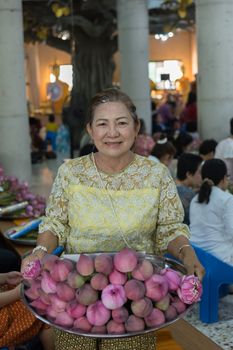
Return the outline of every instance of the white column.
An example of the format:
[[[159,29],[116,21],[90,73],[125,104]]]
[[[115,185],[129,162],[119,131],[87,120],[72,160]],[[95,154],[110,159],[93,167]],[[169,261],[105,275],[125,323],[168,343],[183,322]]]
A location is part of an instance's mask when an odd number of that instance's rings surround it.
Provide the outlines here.
[[[1,0],[0,3],[0,162],[3,166],[7,175],[12,175],[16,176],[21,180],[25,180],[30,181],[31,173],[30,148],[30,142],[29,127],[26,103],[25,91],[24,68],[23,28],[22,19],[22,5],[20,0]]]
[[[233,14],[233,0],[196,0],[196,23],[197,31],[198,53],[198,106],[199,128],[201,135],[203,139],[210,138],[214,138],[219,141],[229,135],[229,121],[233,116]]]
[[[131,97],[137,108],[138,116],[145,120],[147,132],[151,133],[151,115],[150,94],[148,68],[148,42],[149,38],[148,21],[148,15],[147,0],[117,0],[118,28],[119,47],[120,57],[121,83],[121,89]]]

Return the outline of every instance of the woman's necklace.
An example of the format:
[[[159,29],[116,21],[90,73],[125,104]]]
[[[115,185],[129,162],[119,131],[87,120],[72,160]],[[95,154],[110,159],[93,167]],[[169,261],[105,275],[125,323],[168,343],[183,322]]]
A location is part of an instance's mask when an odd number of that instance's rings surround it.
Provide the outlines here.
[[[128,248],[131,248],[125,237],[124,233],[122,229],[114,206],[112,197],[108,190],[105,186],[103,180],[99,171],[96,164],[95,160],[94,153],[92,153],[92,159],[94,166],[96,172],[99,178],[102,189],[103,189],[106,191],[109,201],[111,205],[111,208],[113,212],[118,227],[122,238]]]

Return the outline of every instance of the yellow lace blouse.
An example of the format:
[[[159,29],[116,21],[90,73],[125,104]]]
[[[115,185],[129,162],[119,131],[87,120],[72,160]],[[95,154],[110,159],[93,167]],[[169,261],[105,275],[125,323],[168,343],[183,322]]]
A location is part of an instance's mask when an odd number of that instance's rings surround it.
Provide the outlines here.
[[[67,253],[73,253],[107,251],[118,251],[124,247],[125,243],[122,237],[122,231],[129,246],[136,250],[159,254],[165,251],[169,242],[180,235],[189,236],[188,227],[182,223],[183,219],[183,209],[177,193],[176,187],[166,167],[161,164],[151,161],[144,157],[136,155],[133,161],[121,172],[114,174],[108,174],[100,171],[102,183],[93,163],[91,155],[89,155],[65,162],[59,169],[51,193],[46,211],[46,216],[40,226],[39,233],[49,230],[59,237],[59,244],[64,245]]]

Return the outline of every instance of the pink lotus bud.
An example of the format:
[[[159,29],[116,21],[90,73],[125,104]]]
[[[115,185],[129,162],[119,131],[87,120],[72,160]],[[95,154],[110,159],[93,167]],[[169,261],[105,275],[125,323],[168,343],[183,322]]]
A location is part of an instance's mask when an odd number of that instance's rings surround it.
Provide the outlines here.
[[[52,307],[53,307],[56,312],[60,312],[65,311],[66,307],[66,302],[60,299],[57,295],[53,294],[50,298]]]
[[[110,320],[107,324],[106,329],[107,327],[107,333],[110,334],[124,334],[125,332],[125,327],[123,323],[118,323],[113,320]]]
[[[35,299],[39,298],[40,294],[39,295],[40,283],[39,281],[32,281],[35,282],[31,284],[30,288],[29,288],[25,291],[25,295],[31,300],[35,300]]]
[[[158,327],[165,323],[165,318],[164,313],[160,310],[156,308],[154,308],[151,313],[147,316],[146,315],[145,320],[147,327],[151,328],[152,327]]]
[[[75,289],[79,288],[84,285],[85,281],[84,277],[77,273],[78,272],[72,271],[68,274],[67,281],[68,285],[72,288],[76,288]]]
[[[161,270],[160,274],[166,277],[168,282],[168,287],[169,291],[176,291],[180,285],[181,279],[181,278],[180,274],[176,271],[170,268],[166,268],[162,270]]]
[[[146,296],[154,301],[158,301],[162,299],[167,294],[168,290],[168,284],[167,279],[163,276],[157,274],[153,274],[146,282],[145,280],[146,292]]]
[[[79,303],[87,306],[94,303],[98,298],[98,292],[92,288],[90,284],[86,283],[80,288],[76,290],[76,298]]]
[[[111,314],[109,310],[105,307],[101,301],[97,301],[93,304],[88,306],[87,309],[86,316],[89,322],[94,326],[102,326],[106,324],[110,318]]]
[[[56,293],[57,285],[56,283],[51,276],[49,272],[45,271],[42,273],[41,288],[45,293]]]
[[[46,304],[48,305],[52,304],[51,303],[50,295],[52,294],[49,294],[45,293],[41,288],[38,290],[40,297],[41,301]]]
[[[41,264],[39,259],[32,261],[28,263],[24,269],[23,274],[23,278],[26,279],[34,279],[38,277],[41,271]]]
[[[86,254],[81,254],[79,258],[79,259],[76,264],[76,268],[79,274],[83,276],[87,276],[91,275],[94,271],[94,262],[91,256],[85,255]]]
[[[114,270],[110,273],[109,278],[109,280],[111,284],[125,285],[124,284],[126,283],[127,279],[127,274],[125,273],[120,272],[116,270]]]
[[[51,272],[50,272],[53,277],[54,280],[58,282],[62,282],[66,280],[68,276],[68,275],[72,269],[72,265],[68,263],[66,262],[68,261],[57,259],[59,260],[56,260],[52,269]]]
[[[152,264],[149,260],[143,259],[144,260],[140,261],[132,272],[132,277],[138,280],[143,281],[147,280],[149,278],[153,275],[154,269]]]
[[[191,275],[189,276],[184,276],[182,277],[180,287],[178,288],[177,293],[179,297],[184,303],[188,304],[192,304],[198,301],[200,301],[200,298],[202,294],[202,285],[198,278],[199,277],[193,276],[195,275]]]
[[[170,303],[170,295],[168,294],[166,295],[164,296],[166,297],[164,297],[157,302],[155,304],[156,308],[157,308],[163,311],[167,310],[168,307]]]
[[[113,269],[113,264],[112,257],[109,255],[104,254],[100,254],[95,257],[94,262],[95,270],[100,273],[102,273],[106,275],[109,275]]]
[[[86,316],[83,316],[79,318],[74,321],[74,326],[73,324],[74,329],[79,330],[81,330],[85,332],[90,332],[92,328],[92,326],[87,319]]]
[[[68,314],[72,317],[76,319],[81,317],[81,316],[85,315],[86,311],[86,306],[83,305],[76,302],[72,302],[66,306],[66,310]]]
[[[114,267],[119,271],[124,273],[125,272],[129,272],[133,271],[137,264],[137,252],[129,248],[124,248],[119,252],[115,254],[114,259]]]
[[[38,309],[42,311],[45,311],[47,309],[48,305],[43,303],[39,297],[38,299],[37,299],[30,303],[30,305],[34,308],[38,310]]]
[[[171,305],[174,307],[175,307],[176,310],[178,314],[179,314],[183,313],[186,309],[186,304],[182,301],[180,300],[178,296],[174,296],[173,298],[172,296],[172,301]]]
[[[107,332],[106,326],[93,326],[91,330],[91,333],[98,334],[106,334]]]
[[[67,312],[63,311],[63,312],[58,313],[56,319],[55,317],[54,323],[63,327],[67,328],[71,328],[73,325],[74,320],[73,319]]]
[[[42,259],[41,263],[42,265],[43,270],[50,271],[51,271],[54,265],[55,261],[59,260],[59,258],[55,255],[50,254],[46,254]]]
[[[153,305],[151,300],[149,298],[145,297],[145,298],[140,299],[132,302],[131,305],[131,309],[133,313],[135,316],[143,318],[147,316],[151,313],[153,309]]]
[[[101,297],[103,303],[105,307],[111,310],[117,309],[118,308],[122,306],[127,300],[127,298],[125,292],[124,287],[120,285],[109,284],[108,286],[103,289]]]
[[[129,314],[129,313],[127,309],[123,306],[122,307],[112,310],[112,319],[117,323],[122,323],[126,322],[127,318],[128,320]]]
[[[58,312],[54,310],[52,306],[51,305],[47,307],[46,312],[47,318],[53,321],[57,316]]]
[[[138,300],[144,297],[146,289],[144,283],[138,280],[132,279],[128,281],[127,281],[124,287],[126,295],[126,297],[130,300]]]
[[[60,299],[64,301],[70,301],[74,299],[75,299],[75,290],[65,283],[63,282],[61,282],[57,284],[57,294]]]
[[[90,281],[91,286],[96,290],[102,290],[107,286],[109,282],[108,283],[108,278],[102,273],[98,273],[92,277]]]
[[[144,320],[143,319],[138,317],[134,315],[130,315],[126,322],[125,323],[125,328],[127,332],[136,332],[144,330],[145,326]]]
[[[165,315],[166,321],[169,321],[167,322],[171,321],[177,317],[177,313],[176,309],[173,305],[169,305],[167,309],[167,311],[166,309],[164,313]]]

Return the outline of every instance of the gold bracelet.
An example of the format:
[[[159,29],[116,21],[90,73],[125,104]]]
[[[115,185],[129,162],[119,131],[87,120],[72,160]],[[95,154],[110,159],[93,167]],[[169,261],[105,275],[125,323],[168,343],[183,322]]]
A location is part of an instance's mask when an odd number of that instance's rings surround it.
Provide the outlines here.
[[[185,244],[183,245],[179,248],[178,255],[178,257],[181,253],[183,249],[183,248],[187,247],[191,247],[191,248],[193,247],[189,244]]]

